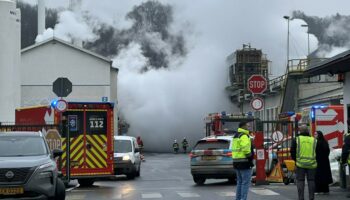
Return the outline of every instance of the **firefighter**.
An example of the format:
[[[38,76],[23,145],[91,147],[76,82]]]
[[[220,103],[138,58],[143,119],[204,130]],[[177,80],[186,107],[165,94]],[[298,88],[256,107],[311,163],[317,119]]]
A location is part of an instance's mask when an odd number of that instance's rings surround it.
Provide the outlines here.
[[[173,152],[177,154],[179,149],[179,144],[178,144],[176,139],[175,138],[173,145],[173,150],[175,151]]]
[[[342,149],[341,160],[342,168],[344,169],[344,173],[345,173],[346,165],[349,165],[350,167],[350,159],[349,155],[350,149],[350,119],[347,120],[348,128],[348,133],[344,134],[344,141]],[[347,194],[346,198],[350,198],[350,194]]]
[[[297,181],[298,199],[300,200],[304,200],[305,175],[307,178],[309,194],[309,199],[312,200],[314,199],[315,185],[315,174],[317,166],[316,155],[316,145],[317,141],[314,137],[310,135],[308,127],[306,125],[299,127],[299,135],[293,140],[290,152],[292,158],[296,163],[296,177]]]
[[[232,143],[232,151],[233,165],[236,170],[237,183],[236,194],[236,200],[246,200],[247,198],[249,188],[251,180],[253,163],[253,159],[254,153],[251,140],[249,133],[248,126],[248,122],[240,122],[239,127],[237,131],[234,135]]]
[[[138,136],[137,139],[137,143],[139,147],[140,151],[140,157],[142,161],[146,161],[145,160],[143,153],[144,145],[142,140],[140,136]]]
[[[185,136],[182,142],[182,146],[184,153],[186,153],[188,145],[188,140],[187,142],[186,138]]]

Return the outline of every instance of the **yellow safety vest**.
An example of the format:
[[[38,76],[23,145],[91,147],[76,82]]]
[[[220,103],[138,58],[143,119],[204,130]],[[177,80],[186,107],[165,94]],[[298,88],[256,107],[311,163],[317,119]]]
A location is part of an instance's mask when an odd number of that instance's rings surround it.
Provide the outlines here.
[[[248,158],[251,154],[251,141],[249,137],[249,131],[241,128],[238,129],[238,134],[235,134],[234,138],[233,136],[232,147],[232,154],[233,162],[235,163],[244,162],[248,162]]]
[[[297,142],[296,164],[298,167],[303,168],[310,169],[314,169],[317,167],[316,154],[316,143],[317,143],[316,139],[310,136],[298,136],[296,140]]]

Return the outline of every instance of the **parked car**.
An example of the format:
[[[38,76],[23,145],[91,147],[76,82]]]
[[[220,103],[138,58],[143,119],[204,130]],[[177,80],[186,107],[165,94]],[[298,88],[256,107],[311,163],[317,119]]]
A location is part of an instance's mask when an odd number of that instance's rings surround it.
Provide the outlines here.
[[[56,165],[55,158],[63,154],[61,150],[54,150],[51,153],[42,132],[0,132],[0,199],[42,199],[65,200],[65,188],[64,184],[60,178],[58,178],[58,170]]]
[[[135,137],[127,136],[114,136],[114,171],[116,175],[125,174],[129,179],[133,179],[140,176],[141,166],[141,159],[140,150],[138,146],[137,141]]]
[[[232,182],[236,181],[235,180],[235,172],[233,166],[232,153],[231,144],[232,140],[232,136],[213,136],[209,137],[206,137],[198,141],[191,152],[190,155],[191,163],[190,161],[191,169],[191,173],[193,177],[194,182],[199,185],[204,184],[206,180],[210,178],[215,179],[228,179]]]

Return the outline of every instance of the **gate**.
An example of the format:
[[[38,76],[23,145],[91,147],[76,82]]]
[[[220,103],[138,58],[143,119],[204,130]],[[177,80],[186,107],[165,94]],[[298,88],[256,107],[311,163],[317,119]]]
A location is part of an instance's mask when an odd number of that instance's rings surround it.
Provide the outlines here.
[[[279,162],[281,163],[283,168],[284,160],[291,160],[290,147],[291,149],[292,142],[296,135],[298,130],[298,121],[276,120],[274,121],[261,121],[261,127],[263,131],[264,141],[264,148],[267,153],[267,157],[265,165],[265,171],[269,174],[276,164]]]

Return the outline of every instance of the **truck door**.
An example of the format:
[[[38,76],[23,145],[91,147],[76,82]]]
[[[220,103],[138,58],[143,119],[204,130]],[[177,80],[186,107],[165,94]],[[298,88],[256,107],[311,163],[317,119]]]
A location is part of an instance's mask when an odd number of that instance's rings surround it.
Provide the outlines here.
[[[71,177],[91,176],[102,175],[108,175],[113,174],[113,156],[109,155],[113,150],[111,147],[112,129],[111,124],[114,122],[108,119],[113,119],[112,115],[108,109],[103,109],[83,108],[81,109],[69,109],[63,113],[63,117],[66,119],[65,122],[64,127],[69,127],[70,139],[70,167]],[[64,128],[63,133],[63,147],[64,153],[62,157],[63,161],[62,171],[65,173],[66,154],[65,152],[66,146],[66,140],[68,128]]]

